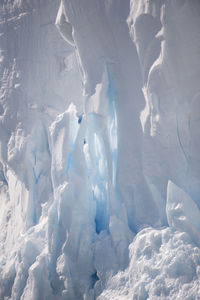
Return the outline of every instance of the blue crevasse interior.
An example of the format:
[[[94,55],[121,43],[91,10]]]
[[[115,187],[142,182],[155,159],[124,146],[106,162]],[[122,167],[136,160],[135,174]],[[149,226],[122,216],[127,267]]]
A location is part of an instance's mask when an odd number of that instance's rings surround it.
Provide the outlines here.
[[[87,139],[89,148],[89,152],[85,154],[88,170],[88,175],[91,188],[92,192],[92,199],[95,203],[96,209],[96,218],[95,216],[96,232],[100,233],[101,230],[105,230],[108,226],[108,213],[109,209],[108,204],[109,203],[108,198],[108,191],[107,187],[108,177],[108,171],[106,155],[105,147],[103,138],[100,133],[101,129],[99,127],[99,120],[100,116],[96,114],[90,114],[88,117],[88,130]]]
[[[87,140],[92,153],[93,158],[86,156],[89,177],[93,193],[93,201],[95,201],[96,207],[96,218],[95,216],[96,232],[99,234],[103,230],[108,229],[109,217],[109,199],[110,195],[109,190],[109,181],[113,181],[112,182],[114,189],[115,196],[117,200],[119,208],[119,200],[116,181],[118,164],[118,148],[117,125],[117,120],[115,104],[116,98],[116,94],[113,82],[108,67],[107,68],[108,87],[107,90],[108,111],[107,130],[108,128],[109,149],[105,149],[106,146],[104,138],[100,128],[97,127],[101,124],[98,119],[103,117],[96,114],[91,114],[88,119],[89,119],[88,126],[88,136]],[[112,174],[109,174],[108,165],[108,158],[105,154],[109,151],[111,152],[112,166]],[[109,178],[110,175],[113,178]]]
[[[113,170],[112,179],[112,183],[114,188],[116,207],[116,215],[120,214],[120,198],[118,190],[117,182],[118,162],[118,123],[116,110],[116,106],[117,96],[115,87],[114,82],[112,78],[110,70],[108,64],[107,66],[107,70],[108,86],[107,95],[109,103],[108,127],[109,138],[110,144],[110,149],[112,157],[112,166]]]
[[[108,86],[107,95],[109,103],[109,108],[108,125],[108,129],[109,135],[110,145],[112,156],[113,172],[112,177],[113,175],[113,184],[115,188],[116,186],[117,166],[118,164],[118,144],[117,125],[117,118],[115,105],[116,97],[116,93],[114,88],[114,84],[110,73],[108,69],[107,68],[108,78]]]

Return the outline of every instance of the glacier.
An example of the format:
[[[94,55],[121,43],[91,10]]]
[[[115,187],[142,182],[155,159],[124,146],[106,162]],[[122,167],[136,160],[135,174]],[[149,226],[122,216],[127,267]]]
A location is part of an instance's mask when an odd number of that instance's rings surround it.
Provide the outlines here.
[[[0,300],[84,300],[175,299],[193,300],[200,299],[200,91],[199,85],[200,71],[200,4],[198,0],[0,0],[0,225]]]

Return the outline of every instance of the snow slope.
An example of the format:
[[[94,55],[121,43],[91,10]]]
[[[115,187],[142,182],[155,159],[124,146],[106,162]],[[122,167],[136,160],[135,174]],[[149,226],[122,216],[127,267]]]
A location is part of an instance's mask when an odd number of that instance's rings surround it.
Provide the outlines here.
[[[0,300],[42,300],[171,299],[199,299],[200,261],[200,217],[199,207],[200,183],[199,136],[200,92],[199,88],[200,4],[198,0],[151,0],[43,0],[1,0],[0,5],[0,223]]]

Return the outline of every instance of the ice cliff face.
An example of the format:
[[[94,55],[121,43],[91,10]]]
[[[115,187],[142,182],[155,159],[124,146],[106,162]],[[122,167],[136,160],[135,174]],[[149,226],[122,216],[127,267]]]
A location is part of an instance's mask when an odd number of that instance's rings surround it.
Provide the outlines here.
[[[46,300],[139,299],[199,299],[200,261],[200,128],[199,50],[200,46],[200,4],[198,0],[151,0],[111,0],[107,1],[93,0],[15,0],[9,1],[3,0],[0,4],[0,206],[0,299]]]

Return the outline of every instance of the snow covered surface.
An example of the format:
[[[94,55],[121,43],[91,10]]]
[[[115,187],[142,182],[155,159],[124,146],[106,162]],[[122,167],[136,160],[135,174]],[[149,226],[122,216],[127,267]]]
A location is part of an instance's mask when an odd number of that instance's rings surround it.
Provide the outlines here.
[[[1,0],[0,5],[0,230],[0,300],[64,300],[187,299],[200,299],[200,294],[200,132],[200,63],[200,0],[60,0]]]
[[[159,230],[148,228],[139,232],[129,248],[130,262],[129,266],[125,271],[117,273],[114,277],[110,278],[107,284],[106,290],[97,298],[100,300],[107,300],[114,299],[118,300],[141,299],[198,299],[200,290],[199,284],[200,276],[200,250],[192,244],[189,236],[184,232],[180,232],[176,231],[171,228],[167,228]]]

